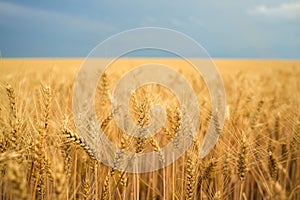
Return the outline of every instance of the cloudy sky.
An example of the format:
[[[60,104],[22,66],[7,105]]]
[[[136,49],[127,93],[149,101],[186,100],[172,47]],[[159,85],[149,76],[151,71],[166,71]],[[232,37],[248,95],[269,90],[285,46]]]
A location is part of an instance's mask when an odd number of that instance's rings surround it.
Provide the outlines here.
[[[186,1],[172,0],[174,1],[154,0],[150,1],[140,0],[131,1],[125,0],[106,1],[92,0],[85,1],[73,0],[54,0],[50,1],[22,0],[0,0],[0,49],[2,57],[84,57],[98,44],[110,36],[129,29],[147,26],[153,26],[173,29],[184,33],[193,38],[205,48],[212,57],[239,58],[273,58],[300,59],[300,0],[287,1],[271,0],[245,0],[241,1],[229,0],[221,1],[217,0],[207,1],[192,0]]]

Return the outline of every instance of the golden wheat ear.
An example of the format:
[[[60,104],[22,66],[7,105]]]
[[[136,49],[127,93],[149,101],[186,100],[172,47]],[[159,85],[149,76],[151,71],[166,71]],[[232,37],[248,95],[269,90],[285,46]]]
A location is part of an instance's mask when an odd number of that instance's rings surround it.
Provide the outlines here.
[[[83,149],[91,158],[96,159],[94,152],[90,149],[90,148],[78,134],[74,132],[70,129],[65,126],[63,126],[62,130],[63,136],[64,134],[66,138],[72,142],[73,142],[82,147]]]
[[[192,200],[194,197],[195,188],[196,184],[196,175],[195,177],[196,163],[195,156],[194,152],[189,151],[187,154],[186,168],[186,184],[185,195],[185,199]]]
[[[238,171],[238,176],[241,181],[245,180],[246,177],[248,172],[248,168],[247,164],[248,160],[248,148],[246,135],[243,132],[242,134],[242,138],[240,140],[240,145],[238,155],[237,165]]]
[[[9,119],[10,131],[10,135],[7,140],[9,144],[5,145],[9,148],[16,149],[18,148],[18,146],[20,138],[18,135],[19,133],[18,134],[19,121],[17,117],[17,113],[16,96],[15,91],[11,85],[9,83],[6,87],[6,92],[9,102],[9,106],[10,110]]]

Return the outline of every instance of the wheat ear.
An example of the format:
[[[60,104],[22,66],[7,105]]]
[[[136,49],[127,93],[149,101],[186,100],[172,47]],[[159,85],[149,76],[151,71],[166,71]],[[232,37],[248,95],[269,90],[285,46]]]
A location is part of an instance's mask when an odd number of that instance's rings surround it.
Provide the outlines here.
[[[242,137],[240,141],[240,145],[238,155],[238,159],[237,163],[238,167],[238,176],[241,181],[245,180],[248,171],[247,164],[248,150],[247,143],[247,139],[244,133],[242,133]]]

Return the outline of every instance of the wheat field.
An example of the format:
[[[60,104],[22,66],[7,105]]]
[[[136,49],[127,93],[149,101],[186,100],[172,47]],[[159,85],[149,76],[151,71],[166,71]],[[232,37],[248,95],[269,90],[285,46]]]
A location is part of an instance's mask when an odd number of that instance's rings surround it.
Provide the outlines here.
[[[183,61],[174,59],[154,59],[156,62],[171,66],[189,81],[197,95],[201,111],[200,127],[189,150],[173,163],[162,169],[147,173],[135,174],[120,171],[106,166],[96,159],[93,152],[86,143],[82,134],[77,131],[73,121],[72,110],[72,88],[83,59],[0,59],[0,198],[4,200],[25,199],[39,200],[44,199],[137,199],[145,200],[154,199],[273,199],[277,200],[300,199],[300,61],[277,60],[214,60],[223,80],[226,92],[226,117],[224,126],[221,130],[220,138],[212,151],[203,160],[198,157],[199,148],[206,133],[208,123],[212,117],[210,97],[202,77]],[[110,102],[112,92],[116,84],[123,74],[134,67],[149,62],[150,59],[119,59],[108,68],[99,80],[95,97],[97,118],[101,128],[109,139],[121,149],[138,153],[154,151],[159,154],[162,147],[175,139],[176,132],[179,128],[189,126],[189,124],[182,124],[182,113],[177,100],[170,90],[154,85],[141,87],[135,91],[130,100],[129,110],[133,121],[140,127],[150,124],[149,109],[154,104],[163,104],[167,114],[166,121],[162,130],[154,136],[146,139],[129,136],[118,128],[113,118]]]

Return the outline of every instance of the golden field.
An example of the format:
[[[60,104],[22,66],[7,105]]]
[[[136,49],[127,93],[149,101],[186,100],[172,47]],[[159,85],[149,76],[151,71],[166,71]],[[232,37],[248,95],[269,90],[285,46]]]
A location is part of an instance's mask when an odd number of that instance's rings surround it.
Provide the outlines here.
[[[182,123],[178,100],[168,90],[151,86],[140,87],[131,98],[129,110],[135,123],[141,127],[150,123],[149,112],[150,107],[155,104],[163,104],[167,114],[167,118],[163,129],[153,137],[145,139],[130,137],[119,129],[114,121],[109,100],[115,85],[123,74],[134,67],[150,62],[154,62],[170,66],[184,76],[191,84],[199,100],[201,116],[199,130],[189,150],[172,164],[164,168],[150,173],[136,174],[121,172],[106,166],[94,158],[93,151],[85,144],[84,137],[77,131],[72,118],[72,93],[73,85],[83,59],[0,59],[0,199],[139,199],[143,200],[154,199],[287,199],[300,199],[300,61],[274,60],[214,60],[224,83],[226,94],[226,120],[216,147],[203,159],[198,158],[198,151],[212,114],[207,88],[201,77],[184,61],[175,59],[120,59],[113,63],[99,81],[96,96],[96,107],[99,124],[110,140],[122,149],[138,153],[153,151],[159,153],[162,147],[173,140],[177,129],[190,125]]]

